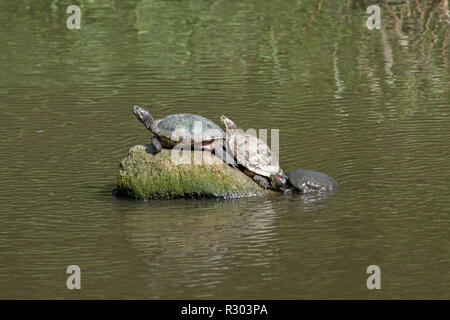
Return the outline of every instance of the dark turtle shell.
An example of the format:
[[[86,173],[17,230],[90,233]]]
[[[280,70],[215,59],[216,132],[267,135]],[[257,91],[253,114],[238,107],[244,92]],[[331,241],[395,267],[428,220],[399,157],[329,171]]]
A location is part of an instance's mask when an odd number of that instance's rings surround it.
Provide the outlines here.
[[[316,192],[323,192],[332,193],[337,191],[338,185],[335,179],[332,178],[325,174],[318,172],[307,170],[298,169],[298,170],[288,172],[287,175],[290,183],[299,191],[303,193]]]
[[[193,143],[196,141],[201,142],[206,142],[225,138],[225,132],[220,127],[210,120],[202,116],[190,114],[172,114],[155,121],[158,132],[153,132],[168,142],[176,143],[189,140]]]

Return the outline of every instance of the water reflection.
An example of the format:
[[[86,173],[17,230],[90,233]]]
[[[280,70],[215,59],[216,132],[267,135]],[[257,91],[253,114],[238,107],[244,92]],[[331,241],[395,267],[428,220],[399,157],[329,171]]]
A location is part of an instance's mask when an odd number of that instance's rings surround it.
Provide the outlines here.
[[[148,266],[147,286],[153,292],[164,295],[176,288],[186,287],[198,290],[198,297],[203,296],[227,279],[227,271],[243,264],[270,268],[269,262],[264,258],[271,243],[279,238],[276,228],[279,213],[273,209],[271,200],[240,199],[236,200],[165,201],[151,202],[141,205],[138,212],[124,214],[122,227],[125,238],[137,253],[137,258]]]

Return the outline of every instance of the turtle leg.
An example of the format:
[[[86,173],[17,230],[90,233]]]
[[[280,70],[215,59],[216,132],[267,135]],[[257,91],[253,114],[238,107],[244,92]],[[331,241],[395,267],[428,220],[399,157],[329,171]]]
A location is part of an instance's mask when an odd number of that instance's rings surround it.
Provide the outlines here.
[[[151,143],[154,146],[155,152],[154,154],[158,154],[163,148],[160,142],[156,136],[153,136]]]
[[[216,150],[215,153],[215,155],[227,164],[228,164],[234,168],[237,168],[237,166],[236,162],[232,156],[227,152],[224,150]]]
[[[217,141],[212,144],[212,148],[214,151],[215,156],[216,156],[220,159],[227,164],[228,164],[234,168],[237,168],[237,164],[233,156],[230,155],[227,151],[223,149],[223,142],[222,145],[219,141],[219,144]]]
[[[253,180],[259,184],[260,186],[261,187],[265,189],[271,189],[271,184],[270,184],[268,179],[264,177],[259,175],[255,175],[254,177],[253,175]]]

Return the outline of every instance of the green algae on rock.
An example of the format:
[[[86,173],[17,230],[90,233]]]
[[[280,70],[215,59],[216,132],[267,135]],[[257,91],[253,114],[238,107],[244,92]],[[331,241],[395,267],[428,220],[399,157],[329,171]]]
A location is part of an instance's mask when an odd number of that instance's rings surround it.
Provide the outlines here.
[[[207,197],[230,198],[262,195],[268,192],[261,188],[250,178],[242,172],[227,165],[207,151],[191,151],[191,164],[184,164],[172,160],[172,150],[165,149],[155,155],[153,145],[136,145],[130,149],[127,156],[121,161],[117,187],[115,195],[145,200],[152,199],[194,198]]]

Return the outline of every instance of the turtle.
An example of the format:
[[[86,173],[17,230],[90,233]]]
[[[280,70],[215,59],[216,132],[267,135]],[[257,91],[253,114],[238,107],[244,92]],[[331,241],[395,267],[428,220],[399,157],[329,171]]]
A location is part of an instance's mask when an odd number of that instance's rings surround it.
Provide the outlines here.
[[[319,193],[333,193],[337,191],[338,185],[335,179],[323,173],[309,170],[297,169],[298,170],[291,171],[287,173],[288,178],[290,187],[302,193],[318,192]]]
[[[233,157],[224,150],[223,144],[225,137],[225,132],[216,124],[212,121],[199,115],[189,114],[174,114],[168,115],[160,119],[155,120],[149,111],[139,106],[133,105],[133,112],[138,120],[143,123],[148,130],[152,132],[153,136],[151,142],[154,147],[154,154],[158,153],[164,148],[170,149],[181,143],[185,142],[192,145],[199,142],[201,145],[202,150],[207,150],[213,152],[219,158],[231,166],[236,167],[236,163]]]
[[[226,129],[225,148],[243,168],[243,171],[263,188],[279,191],[285,191],[288,187],[288,178],[283,172],[279,165],[277,157],[273,155],[268,145],[253,135],[247,134],[238,129],[236,124],[226,116],[222,115],[220,119]]]

